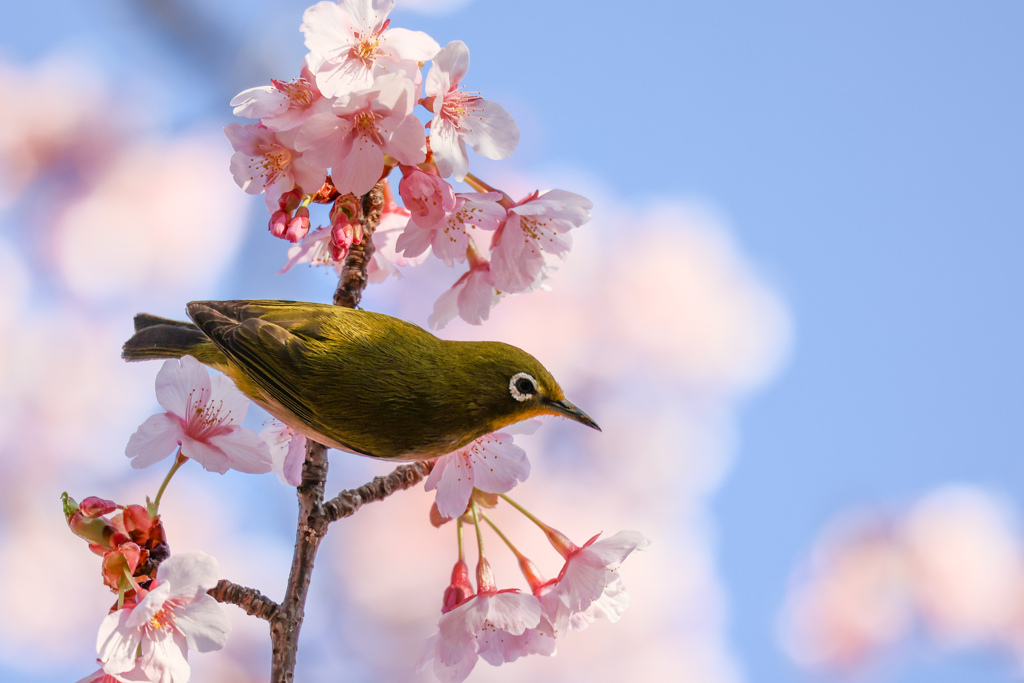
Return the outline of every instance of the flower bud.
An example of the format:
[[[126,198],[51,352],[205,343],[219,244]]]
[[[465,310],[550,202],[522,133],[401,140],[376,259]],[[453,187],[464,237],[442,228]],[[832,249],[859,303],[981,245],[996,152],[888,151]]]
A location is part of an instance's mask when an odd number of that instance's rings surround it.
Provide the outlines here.
[[[447,613],[473,595],[473,588],[469,581],[469,572],[467,564],[460,559],[453,568],[450,585],[445,589],[443,600],[442,613]]]
[[[280,210],[273,213],[270,219],[268,227],[271,234],[275,237],[284,238],[286,232],[291,218],[290,212]]]
[[[83,499],[78,508],[86,517],[96,518],[113,512],[117,509],[117,505],[112,501],[93,496]]]
[[[284,239],[294,243],[300,241],[309,232],[311,224],[310,225],[309,211],[307,207],[299,207],[295,213],[295,217],[291,219],[283,235]]]

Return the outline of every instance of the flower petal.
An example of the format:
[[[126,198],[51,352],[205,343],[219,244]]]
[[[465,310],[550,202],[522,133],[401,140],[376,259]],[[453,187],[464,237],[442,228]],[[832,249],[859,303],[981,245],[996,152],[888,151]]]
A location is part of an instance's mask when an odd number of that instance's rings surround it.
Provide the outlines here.
[[[147,467],[170,455],[176,448],[184,437],[184,430],[180,420],[167,413],[159,413],[149,417],[130,437],[125,449],[125,455],[132,459],[131,465],[135,468],[142,468]]]
[[[177,360],[173,359],[165,361],[156,377],[156,397],[161,406],[167,411],[183,418],[187,417],[188,411],[198,405],[204,406],[211,393],[211,383],[209,375],[204,366],[191,356],[186,355]]]

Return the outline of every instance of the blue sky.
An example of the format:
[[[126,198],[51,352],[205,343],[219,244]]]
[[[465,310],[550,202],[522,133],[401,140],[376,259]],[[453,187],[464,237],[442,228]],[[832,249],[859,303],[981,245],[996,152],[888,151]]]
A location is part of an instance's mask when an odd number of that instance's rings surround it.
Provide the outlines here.
[[[441,43],[463,38],[473,51],[470,81],[516,114],[524,139],[512,163],[518,168],[582,168],[629,203],[697,199],[727,216],[740,245],[787,303],[794,321],[794,343],[786,366],[772,384],[742,407],[736,463],[712,504],[719,565],[729,594],[731,644],[751,681],[803,680],[780,651],[774,631],[790,571],[826,520],[846,506],[865,503],[898,504],[948,481],[973,482],[1024,500],[1024,322],[1020,313],[1024,280],[1024,97],[1023,4],[1008,1],[983,3],[654,2],[632,11],[619,3],[495,2],[476,0],[455,13],[431,17],[400,10],[393,23],[427,31]],[[146,83],[147,103],[167,131],[186,129],[203,120],[231,121],[226,101],[239,90],[294,71],[304,51],[296,28],[305,3],[184,4],[204,20],[177,35],[158,29],[134,3],[107,0],[98,4],[55,2],[44,23],[26,2],[10,8],[0,31],[0,49],[10,61],[29,63],[53,50],[88,53],[113,75]],[[983,655],[911,655],[886,670],[886,680],[979,683],[1010,680],[1007,661]],[[217,35],[221,42],[190,52],[189,35]]]

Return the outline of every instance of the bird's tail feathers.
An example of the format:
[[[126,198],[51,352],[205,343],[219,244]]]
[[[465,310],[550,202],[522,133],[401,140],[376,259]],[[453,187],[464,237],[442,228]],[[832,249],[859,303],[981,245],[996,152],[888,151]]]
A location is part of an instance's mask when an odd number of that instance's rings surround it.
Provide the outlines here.
[[[155,359],[178,358],[185,355],[196,355],[197,350],[209,344],[208,338],[197,326],[191,323],[166,319],[143,313],[135,316],[134,322],[136,333],[123,345],[122,358],[128,361],[135,361]]]

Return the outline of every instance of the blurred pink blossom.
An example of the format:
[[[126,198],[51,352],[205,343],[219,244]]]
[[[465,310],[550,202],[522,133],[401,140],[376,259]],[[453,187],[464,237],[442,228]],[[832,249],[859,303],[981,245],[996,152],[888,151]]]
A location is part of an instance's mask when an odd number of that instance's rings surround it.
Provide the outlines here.
[[[260,432],[260,436],[268,445],[272,462],[272,469],[277,475],[282,484],[293,486],[301,485],[302,475],[302,468],[305,460],[306,450],[306,437],[296,432],[290,427],[282,422],[274,419],[272,424]]]

